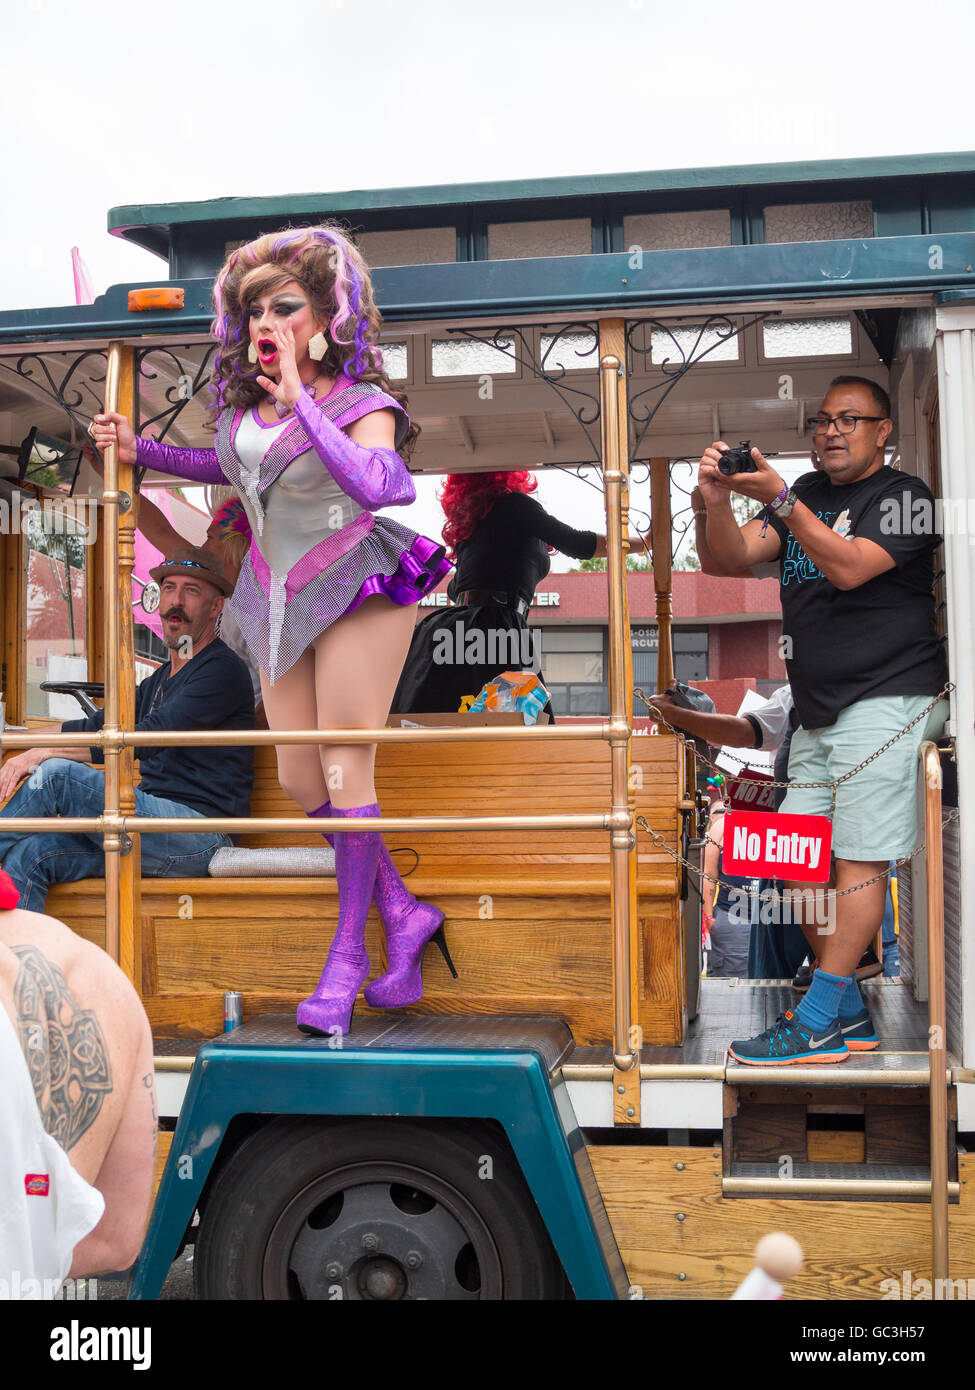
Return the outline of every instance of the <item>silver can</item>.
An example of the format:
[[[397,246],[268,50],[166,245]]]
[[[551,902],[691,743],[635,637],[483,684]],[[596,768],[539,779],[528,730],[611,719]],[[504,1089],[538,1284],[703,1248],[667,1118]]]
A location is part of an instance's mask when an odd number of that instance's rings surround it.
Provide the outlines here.
[[[223,994],[224,1016],[223,1029],[225,1033],[234,1029],[242,1024],[242,994],[238,991],[228,991]]]

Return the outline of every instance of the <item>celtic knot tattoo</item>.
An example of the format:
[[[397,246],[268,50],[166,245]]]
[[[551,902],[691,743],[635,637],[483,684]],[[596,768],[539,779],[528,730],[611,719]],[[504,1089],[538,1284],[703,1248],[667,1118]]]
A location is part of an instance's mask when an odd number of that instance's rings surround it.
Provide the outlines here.
[[[13,946],[20,963],[14,994],[21,1043],[45,1130],[67,1151],[72,1148],[97,1118],[106,1095],[112,1091],[111,1070],[105,1041],[94,1011],[80,1009],[60,968],[33,946]]]

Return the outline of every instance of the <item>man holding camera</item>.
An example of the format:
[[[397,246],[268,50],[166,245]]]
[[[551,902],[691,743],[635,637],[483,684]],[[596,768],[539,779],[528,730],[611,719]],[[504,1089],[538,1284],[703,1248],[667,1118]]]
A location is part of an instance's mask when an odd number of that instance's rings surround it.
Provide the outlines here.
[[[879,1042],[856,985],[855,966],[883,920],[886,886],[887,861],[908,855],[915,845],[917,750],[922,740],[940,734],[948,712],[947,701],[935,699],[947,681],[945,654],[936,630],[932,556],[941,538],[932,532],[933,498],[923,481],[885,466],[883,450],[893,428],[887,393],[864,377],[837,377],[810,423],[817,468],[789,488],[756,448],[750,451],[750,471],[728,472],[727,445],[718,441],[703,454],[698,485],[707,511],[707,543],[718,565],[732,573],[777,559],[789,680],[802,725],[793,738],[789,770],[792,782],[827,785],[789,789],[782,812],[832,815],[835,892],[813,983],[802,1003],[757,1038],[731,1043],[730,1054],[741,1063],[757,1065],[842,1061],[851,1051],[875,1049]],[[729,503],[733,491],[763,504],[765,511],[739,528]],[[841,779],[917,718],[911,729],[859,772]],[[814,885],[791,883],[790,888],[809,891]]]

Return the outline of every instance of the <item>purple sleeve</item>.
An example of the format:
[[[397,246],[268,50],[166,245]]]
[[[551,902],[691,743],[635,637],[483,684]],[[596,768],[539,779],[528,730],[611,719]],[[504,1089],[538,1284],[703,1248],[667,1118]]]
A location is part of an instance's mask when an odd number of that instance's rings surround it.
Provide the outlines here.
[[[415,500],[416,493],[413,481],[400,455],[393,449],[363,447],[355,443],[318,408],[303,391],[299,396],[294,409],[317,452],[334,479],[349,497],[363,507],[372,510],[387,506],[408,504]]]
[[[213,449],[180,448],[137,436],[137,466],[176,476],[190,481],[216,484],[228,482],[219,465],[216,453]]]

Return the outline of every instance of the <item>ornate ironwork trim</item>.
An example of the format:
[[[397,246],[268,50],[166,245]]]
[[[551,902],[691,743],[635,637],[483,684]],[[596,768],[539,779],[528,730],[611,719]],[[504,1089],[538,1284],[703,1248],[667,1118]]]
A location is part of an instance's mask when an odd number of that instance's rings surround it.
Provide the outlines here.
[[[105,373],[82,382],[82,388],[71,384],[82,363],[94,356],[107,369],[107,352],[103,349],[87,349],[72,360],[59,381],[50,368],[55,365],[63,366],[63,354],[33,352],[20,355],[11,367],[5,359],[0,358],[0,368],[23,381],[29,381],[31,385],[63,410],[71,423],[81,434],[85,434],[93,416],[102,406],[103,402],[93,390],[93,384],[105,381]],[[84,401],[86,388],[94,398],[94,405],[90,413],[79,410]],[[37,371],[39,366],[43,381]]]
[[[652,364],[662,372],[662,379],[629,397],[628,412],[638,430],[633,449],[634,456],[639,450],[643,440],[657,412],[669,394],[688,371],[712,352],[722,343],[738,336],[746,329],[773,315],[770,311],[739,323],[727,315],[711,315],[700,324],[676,325],[667,321],[649,318],[631,321],[626,324],[626,340],[631,352],[646,359],[652,352],[652,334],[657,330],[669,336],[680,358],[680,362],[667,358],[661,363]],[[697,328],[697,335],[689,351],[685,352],[674,332],[674,327]],[[634,333],[645,328],[650,340],[645,348],[634,341]],[[700,344],[711,331],[717,335],[715,341],[699,352]],[[660,391],[658,399],[652,404],[641,399]]]
[[[582,428],[591,447],[594,463],[601,461],[601,444],[598,431],[594,434],[591,427],[598,423],[600,415],[600,394],[566,383],[568,369],[559,362],[549,362],[559,340],[573,333],[592,334],[593,346],[584,351],[572,348],[577,357],[585,357],[598,350],[599,338],[598,324],[579,321],[569,324],[548,326],[543,323],[536,326],[545,337],[551,333],[552,340],[540,357],[536,356],[534,345],[518,325],[497,328],[486,334],[479,334],[464,328],[448,328],[446,332],[492,347],[530,371],[532,375],[549,385]],[[574,402],[572,397],[581,398]]]
[[[194,370],[185,370],[186,365],[172,346],[153,346],[136,350],[137,380],[157,380],[160,373],[151,369],[149,358],[168,357],[176,369],[177,381],[165,390],[166,408],[145,420],[139,415],[133,426],[138,434],[161,421],[163,426],[151,436],[161,442],[176,422],[188,403],[210,384],[212,374],[208,368],[217,345],[212,342],[207,345],[199,365],[189,364]],[[136,490],[140,488],[145,469],[138,469],[136,475]],[[184,380],[190,377],[189,390],[185,389]],[[198,345],[182,345],[185,351]],[[137,393],[137,407],[141,400],[141,393]]]

